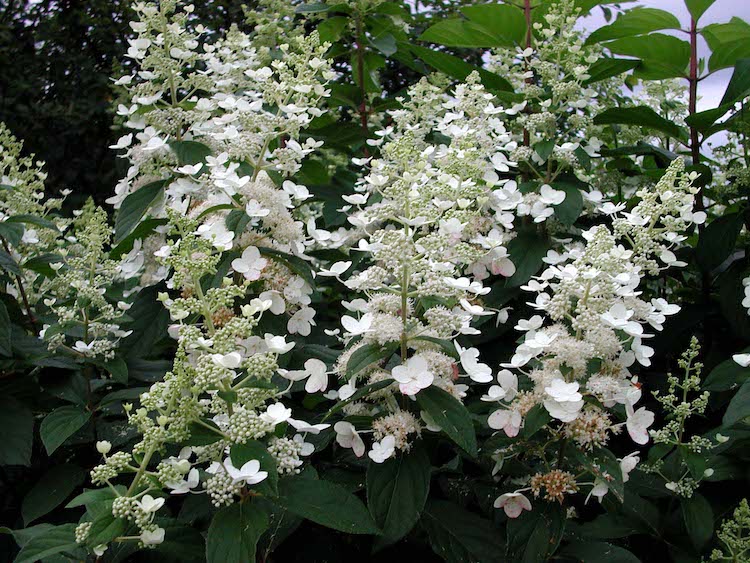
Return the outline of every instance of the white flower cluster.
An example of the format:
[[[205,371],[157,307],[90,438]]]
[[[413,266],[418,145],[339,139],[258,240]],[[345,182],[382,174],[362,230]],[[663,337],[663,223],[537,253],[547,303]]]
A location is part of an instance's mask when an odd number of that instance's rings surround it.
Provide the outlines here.
[[[524,101],[514,107],[516,117],[511,128],[517,139],[524,139],[510,157],[524,164],[538,179],[550,184],[566,169],[572,168],[580,174],[590,159],[598,156],[603,143],[596,135],[601,135],[600,127],[593,125],[593,117],[602,108],[598,100],[603,84],[586,85],[591,65],[601,58],[601,47],[587,46],[581,33],[576,27],[579,11],[572,0],[561,0],[552,4],[541,20],[533,24],[535,34],[539,36],[529,48],[495,50],[490,57],[488,68],[510,81],[516,92],[522,94]]]
[[[141,277],[140,284],[167,278],[166,285],[174,294],[159,294],[174,323],[169,333],[178,343],[173,369],[139,398],[140,406],[125,405],[129,420],[142,436],[130,453],[100,449],[106,460],[92,471],[92,481],[103,486],[122,473],[136,473],[126,493],[115,498],[112,515],[130,520],[139,527],[141,545],[154,545],[164,540],[164,530],[155,525],[153,516],[165,501],[158,495],[206,492],[216,506],[232,503],[245,488],[267,480],[269,472],[296,473],[313,448],[303,437],[328,428],[291,418],[291,410],[278,399],[289,390],[279,390],[270,380],[279,369],[277,359],[295,346],[284,337],[258,329],[263,313],[290,313],[289,331],[309,335],[313,319],[308,278],[294,263],[302,257],[307,244],[303,223],[295,218],[296,208],[310,196],[305,187],[287,181],[277,188],[273,177],[296,172],[302,159],[319,145],[313,141],[298,142],[300,131],[322,112],[316,107],[327,94],[322,81],[332,76],[316,34],[281,45],[267,67],[260,63],[249,37],[233,29],[223,38],[199,48],[200,25],[188,32],[191,6],[175,15],[175,2],[136,5],[141,20],[132,24],[139,37],[131,41],[129,55],[141,63],[137,84],[127,77],[118,82],[130,86],[133,106],[126,108],[138,144],[127,134],[118,144],[133,165],[110,203],[126,206],[128,196],[163,180],[163,196],[151,206],[152,217],[162,223],[157,234],[136,242],[119,267],[123,278]],[[164,457],[167,447],[182,446],[178,457]],[[250,455],[261,446],[268,456]],[[282,436],[287,426],[293,430],[292,438]],[[268,468],[257,457],[274,460]],[[152,467],[156,455],[163,459]]]
[[[128,89],[131,105],[120,104],[119,113],[128,117],[127,125],[138,132],[123,136],[115,147],[124,149],[131,166],[109,202],[119,208],[128,196],[156,182],[164,182],[163,195],[151,206],[150,215],[157,219],[167,216],[168,209],[196,219],[198,233],[220,251],[237,250],[240,254],[230,263],[234,271],[251,281],[258,281],[263,297],[273,300],[272,313],[292,316],[287,327],[292,333],[309,334],[315,313],[308,306],[313,288],[281,261],[260,256],[268,249],[304,257],[306,245],[304,223],[296,218],[296,208],[311,196],[305,187],[281,178],[299,171],[301,160],[322,144],[310,138],[301,141],[301,132],[324,111],[318,107],[329,93],[324,84],[334,76],[324,54],[329,45],[321,44],[316,33],[281,44],[273,57],[259,54],[249,36],[235,29],[213,43],[205,41],[206,30],[190,24],[191,5],[176,13],[174,1],[136,6],[141,20],[132,24],[139,37],[130,41],[129,55],[141,66],[136,77],[126,76],[117,81]],[[121,269],[124,278],[138,278],[141,284],[151,284],[165,278],[169,272],[154,257],[167,252],[163,225],[144,240],[136,240],[131,251],[124,257]]]
[[[292,411],[278,400],[287,390],[279,390],[269,381],[278,368],[278,357],[295,347],[284,337],[266,333],[262,336],[254,334],[263,313],[274,306],[273,299],[251,298],[251,281],[245,280],[238,284],[228,277],[217,287],[204,288],[202,280],[215,273],[221,255],[210,242],[195,232],[195,221],[170,211],[170,222],[175,233],[184,233],[179,240],[170,244],[162,259],[172,273],[170,284],[182,297],[159,296],[175,322],[168,331],[177,341],[176,357],[171,371],[140,396],[140,408],[124,405],[129,421],[142,436],[131,452],[118,452],[111,455],[108,444],[100,444],[99,451],[105,456],[104,463],[94,468],[91,473],[94,484],[108,485],[122,473],[136,473],[127,492],[116,497],[112,515],[130,520],[140,528],[140,544],[153,545],[164,540],[164,531],[154,523],[153,516],[164,503],[164,498],[152,495],[206,492],[216,506],[232,503],[245,487],[258,484],[268,478],[268,469],[282,473],[296,472],[302,463],[299,457],[313,453],[313,446],[305,442],[303,434],[318,433],[330,425],[312,425],[291,418]],[[260,443],[277,463],[261,470],[260,460],[250,457],[234,447]],[[176,457],[164,457],[153,469],[150,464],[155,455],[163,455],[168,445],[183,446]],[[295,433],[292,439],[279,436],[278,425],[291,426]],[[184,446],[192,440],[205,444],[200,446]]]
[[[509,436],[516,436],[523,425],[525,415],[537,404],[541,404],[552,417],[562,423],[562,431],[582,448],[603,446],[611,433],[618,432],[620,427],[605,410],[619,404],[625,406],[627,417],[626,427],[632,439],[639,444],[645,444],[655,415],[642,407],[635,411],[635,405],[641,397],[640,385],[628,369],[636,362],[648,367],[654,351],[644,343],[650,336],[643,327],[661,330],[666,317],[681,309],[662,298],[643,300],[640,288],[642,277],[681,264],[671,250],[685,238],[684,232],[689,225],[704,219],[704,215],[692,212],[694,188],[681,160],[675,160],[655,187],[638,191],[640,201],[629,213],[622,210],[615,214],[613,230],[601,225],[584,232],[585,245],[570,244],[562,254],[551,250],[544,261],[550,266],[522,288],[537,295],[530,305],[542,313],[519,323],[515,328],[526,333],[511,361],[503,367],[517,370],[531,382],[531,389],[519,392],[516,377],[510,371],[500,372],[498,386],[491,389],[485,400],[505,402],[489,418],[490,427],[503,430]],[[583,397],[590,397],[595,400],[587,403]]]
[[[65,247],[59,249],[59,255],[49,264],[54,274],[41,285],[45,295],[43,301],[45,322],[39,336],[47,341],[51,350],[61,348],[79,357],[109,360],[113,359],[120,339],[132,333],[119,327],[132,303],[124,301],[114,301],[108,295],[108,289],[112,286],[118,272],[118,262],[109,258],[111,231],[105,210],[96,206],[90,200],[78,211],[65,238]]]
[[[458,335],[479,334],[471,324],[475,318],[494,314],[483,306],[482,297],[490,291],[481,282],[491,274],[512,275],[516,269],[504,246],[511,237],[515,209],[524,200],[514,182],[504,179],[514,165],[506,156],[515,146],[500,117],[505,111],[480,83],[474,74],[450,93],[424,79],[410,89],[402,109],[391,111],[392,125],[378,133],[371,145],[380,146],[382,157],[369,161],[370,171],[359,181],[356,194],[343,197],[350,206],[349,222],[357,229],[349,238],[360,239],[352,251],[366,253],[370,263],[343,282],[349,289],[364,292],[366,298],[343,303],[352,314],[342,317],[343,339],[347,346],[333,370],[347,383],[329,396],[345,400],[364,385],[372,385],[392,379],[396,381],[343,408],[346,415],[367,414],[376,418],[371,427],[377,441],[368,455],[380,463],[399,450],[407,450],[425,423],[430,430],[439,430],[423,413],[421,422],[408,410],[409,399],[430,386],[439,387],[460,400],[468,387],[458,381],[462,376],[478,382],[490,382],[493,370],[478,360],[478,350],[453,343]],[[337,424],[338,443],[353,448],[357,455],[364,455],[364,444],[352,424],[343,421]],[[351,268],[352,262],[339,262],[319,274],[339,277]],[[361,358],[374,350],[382,351],[381,361],[362,362]],[[400,351],[400,365],[382,367],[394,351]]]

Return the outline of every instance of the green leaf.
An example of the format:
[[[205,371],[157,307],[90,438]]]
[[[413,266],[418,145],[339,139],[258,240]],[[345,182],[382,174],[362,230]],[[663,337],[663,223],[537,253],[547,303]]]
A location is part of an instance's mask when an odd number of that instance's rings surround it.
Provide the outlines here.
[[[496,74],[490,72],[470,64],[455,56],[430,49],[421,46],[408,44],[408,49],[427,65],[457,80],[464,80],[471,72],[476,71],[478,72],[483,85],[489,90],[509,92],[513,91],[512,85],[505,79]]]
[[[116,497],[115,493],[111,488],[107,487],[106,488],[86,490],[79,494],[66,504],[65,508],[74,508],[82,506],[89,506],[114,500]],[[117,485],[116,488],[121,496],[127,491],[123,485]]]
[[[99,516],[93,522],[86,539],[86,544],[92,548],[99,545],[108,543],[117,537],[124,535],[128,529],[129,525],[128,521],[122,518],[113,517],[110,509],[105,511],[101,511]]]
[[[724,427],[729,427],[740,421],[750,416],[750,381],[746,381],[732,399],[729,404],[725,412],[722,423]]]
[[[123,241],[136,227],[148,210],[162,194],[166,181],[160,180],[145,185],[127,196],[123,201],[115,219],[115,231],[114,244],[116,245]]]
[[[461,8],[461,13],[471,20],[498,35],[513,45],[523,45],[526,37],[526,21],[522,10],[517,7],[506,4],[493,4],[489,3],[470,6]]]
[[[263,510],[259,508],[259,503],[251,502],[238,502],[219,510],[214,516],[209,527],[206,545],[206,562],[211,563],[254,563],[256,559],[257,542],[262,534],[268,527],[268,514]]]
[[[691,498],[682,498],[680,505],[682,516],[689,536],[696,549],[700,550],[706,545],[713,535],[714,524],[713,519],[713,511],[711,505],[701,494],[694,492]]]
[[[379,530],[364,504],[355,496],[339,485],[325,481],[299,477],[280,478],[279,485],[279,496],[278,503],[289,511],[318,524],[350,534],[380,534]]]
[[[308,285],[314,288],[314,280],[310,264],[304,260],[296,256],[265,247],[258,247],[259,252],[263,255],[268,256],[277,261],[281,262],[296,274],[303,278]]]
[[[658,115],[653,109],[645,106],[636,106],[638,107],[616,108],[610,108],[598,114],[594,119],[594,123],[598,125],[617,124],[640,126],[649,129],[665,133],[671,137],[678,138],[685,137],[682,128]]]
[[[746,97],[750,92],[750,58],[744,58],[736,61],[735,67],[724,95],[720,103],[721,106],[728,104],[732,104]]]
[[[491,522],[463,509],[457,505],[443,500],[431,500],[427,505],[419,524],[428,534],[430,546],[436,554],[449,563],[498,563],[509,560],[503,558],[505,548],[500,530],[494,527]]]
[[[112,380],[118,383],[127,384],[128,378],[128,369],[127,364],[124,359],[117,357],[107,361],[95,361],[94,363],[104,369],[112,376]]]
[[[750,25],[740,18],[734,17],[728,23],[707,25],[701,31],[712,52],[709,62],[709,68],[711,72],[725,68],[734,66],[739,59],[750,58]]]
[[[750,377],[750,367],[746,368],[741,366],[731,358],[720,363],[713,369],[705,380],[702,385],[702,390],[713,391],[725,391],[736,388],[744,384]],[[742,351],[742,353],[750,353],[750,348]]]
[[[12,246],[17,246],[21,241],[24,232],[24,228],[22,224],[15,224],[4,221],[0,223],[0,237],[8,242]]]
[[[714,220],[704,229],[699,238],[695,253],[696,260],[700,268],[705,272],[710,272],[722,264],[734,250],[735,244],[743,225],[742,215],[738,213],[732,213],[719,217]]]
[[[17,215],[7,218],[6,222],[27,224],[55,231],[59,231],[56,225],[51,221],[47,219],[33,215],[25,214]]]
[[[268,472],[268,477],[257,486],[269,487],[273,495],[278,494],[278,479],[279,479],[276,462],[263,444],[255,440],[250,440],[244,443],[233,445],[230,450],[230,457],[234,466],[240,468],[249,461],[254,459],[260,462],[261,470]]]
[[[340,38],[348,23],[348,18],[344,16],[337,16],[333,17],[330,17],[324,20],[319,24],[317,29],[320,37],[321,42],[330,42],[332,43],[336,41]]]
[[[203,446],[212,444],[223,438],[221,431],[217,425],[212,421],[208,419],[201,419],[202,425],[197,422],[193,422],[188,425],[188,429],[190,433],[190,438],[185,441],[184,445],[197,446]],[[210,428],[206,428],[207,424]]]
[[[79,406],[73,405],[58,408],[45,417],[40,426],[40,435],[47,452],[50,455],[67,439],[80,429],[91,418],[91,413]]]
[[[423,32],[418,39],[422,41],[435,43],[451,47],[483,48],[504,47],[513,47],[514,43],[511,39],[501,36],[493,30],[478,23],[457,18],[440,21]]]
[[[709,8],[713,5],[716,0],[685,0],[685,4],[692,18],[697,22],[706,11]]]
[[[563,181],[559,181],[552,184],[553,189],[565,191],[566,195],[565,200],[561,203],[554,206],[555,214],[560,222],[566,225],[572,225],[583,211],[583,199],[581,191],[577,185]]]
[[[22,275],[22,271],[13,257],[4,250],[0,249],[0,269],[7,271],[7,272],[18,276]],[[2,226],[1,222],[0,226]]]
[[[381,360],[390,358],[398,348],[398,343],[392,343],[382,347],[377,343],[370,343],[360,347],[351,354],[346,366],[346,379],[350,378],[372,364]]]
[[[690,57],[690,45],[685,41],[669,35],[656,33],[649,35],[619,39],[606,43],[605,46],[613,53],[640,58],[643,62],[643,67],[638,69],[639,74],[646,74],[649,79],[659,79],[684,76]],[[650,72],[646,72],[646,67],[651,67]]]
[[[383,33],[371,39],[370,42],[376,49],[386,56],[390,56],[398,52],[396,40],[392,34],[388,33]]]
[[[549,239],[539,234],[534,230],[525,230],[518,233],[516,237],[509,242],[507,246],[509,256],[516,268],[515,274],[505,280],[501,280],[500,284],[505,287],[516,287],[524,284],[534,275],[539,271],[543,264],[543,259],[550,247]]]
[[[573,561],[583,563],[640,563],[641,560],[632,553],[620,547],[604,542],[587,542],[574,542],[566,546],[560,553],[573,559]]]
[[[12,333],[10,317],[5,304],[0,301],[0,355],[8,357],[12,357],[13,353],[12,348]]]
[[[432,343],[440,347],[442,352],[447,355],[455,359],[459,359],[459,355],[453,341],[438,338],[429,336],[418,336],[413,339],[416,340],[420,340]]]
[[[513,556],[510,560],[520,563],[540,563],[548,560],[557,548],[562,537],[566,523],[565,510],[561,505],[550,503],[535,503],[532,511],[525,511],[518,518],[509,520],[507,527],[508,547]]]
[[[110,250],[110,258],[116,260],[131,251],[136,241],[145,239],[155,231],[156,227],[163,225],[167,223],[167,219],[163,218],[159,219],[147,219],[141,222],[133,229],[131,233]]]
[[[22,264],[23,269],[31,270],[48,278],[52,278],[56,276],[56,272],[52,268],[50,264],[62,262],[64,260],[59,254],[48,253],[31,257]]]
[[[23,500],[21,510],[25,527],[31,522],[48,513],[62,503],[85,479],[85,473],[80,467],[70,464],[64,464],[53,467],[45,473],[32,489],[27,493]]]
[[[63,553],[72,553],[79,550],[79,546],[75,541],[75,536],[76,522],[59,526],[55,526],[36,535],[29,540],[23,547],[16,557],[13,563],[33,563]]]
[[[681,29],[680,19],[668,12],[653,8],[638,7],[622,13],[612,24],[601,27],[590,34],[586,41],[588,45],[605,41],[645,34],[654,31],[666,29]]]
[[[731,108],[732,104],[728,104],[693,114],[686,117],[685,121],[689,126],[694,128],[701,132],[705,132],[715,124],[717,120],[724,116]]]
[[[31,410],[10,395],[0,396],[0,428],[4,428],[2,447],[0,447],[0,465],[18,465],[29,466],[31,462],[33,440],[34,418]]]
[[[468,411],[464,405],[449,393],[435,386],[431,386],[422,390],[416,395],[417,403],[432,419],[440,427],[444,433],[471,456],[476,458],[477,452],[477,443],[472,420]]]
[[[199,142],[193,141],[173,141],[168,144],[177,157],[180,165],[193,165],[205,162],[206,157],[212,154],[211,148]]]
[[[430,461],[422,446],[417,446],[408,452],[379,464],[370,461],[367,471],[367,505],[377,525],[383,530],[383,537],[379,544],[389,544],[394,543],[406,535],[418,521],[425,504],[429,491],[431,471]]]
[[[608,57],[604,57],[595,62],[589,69],[589,78],[582,83],[588,85],[622,74],[639,66],[641,61],[630,59],[620,59]]]

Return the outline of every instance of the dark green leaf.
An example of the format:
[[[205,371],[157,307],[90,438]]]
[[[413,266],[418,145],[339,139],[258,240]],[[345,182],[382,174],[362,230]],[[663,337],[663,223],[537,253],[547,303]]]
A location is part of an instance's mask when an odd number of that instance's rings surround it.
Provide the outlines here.
[[[736,388],[744,384],[750,377],[750,367],[742,367],[730,357],[716,366],[709,374],[702,385],[702,390],[715,391],[725,391]],[[743,353],[750,353],[750,348],[741,351]]]
[[[351,354],[346,366],[346,379],[350,378],[358,373],[368,366],[383,359],[389,359],[398,348],[398,343],[392,343],[383,347],[376,343],[370,343],[360,347]]]
[[[711,506],[708,502],[700,493],[694,492],[690,498],[682,498],[680,505],[682,516],[690,538],[694,546],[700,550],[706,545],[713,535],[714,524],[713,521],[713,512]]]
[[[21,241],[24,232],[24,228],[22,224],[15,224],[4,221],[0,223],[0,237],[6,241],[12,246],[17,246]]]
[[[162,180],[145,185],[127,196],[123,201],[115,219],[115,232],[114,243],[119,244],[134,230],[148,210],[161,195],[166,182]]]
[[[40,433],[42,441],[46,449],[47,453],[51,455],[62,443],[80,429],[91,418],[91,413],[79,406],[73,405],[58,408],[45,417],[40,426]]]
[[[732,104],[745,98],[750,92],[750,58],[736,60],[735,68],[724,95],[719,105]]]
[[[210,445],[214,443],[223,438],[223,436],[218,426],[212,421],[208,419],[202,419],[202,424],[195,422],[190,423],[188,427],[190,434],[190,438],[185,441],[183,445],[198,446]]]
[[[750,381],[746,381],[732,399],[729,404],[724,414],[723,421],[723,426],[729,427],[740,421],[750,416]]]
[[[572,225],[583,211],[583,199],[581,191],[577,185],[563,181],[552,183],[553,189],[565,191],[566,195],[565,199],[561,204],[554,206],[555,214],[560,222],[566,225]]]
[[[255,563],[257,542],[268,526],[268,514],[259,508],[259,504],[254,502],[239,502],[221,509],[215,514],[209,527],[206,545],[206,562],[211,563]]]
[[[71,553],[79,551],[79,546],[75,541],[75,531],[77,524],[72,523],[59,526],[55,526],[31,538],[24,546],[15,558],[14,563],[33,563],[63,553]]]
[[[429,342],[435,344],[440,347],[442,352],[447,355],[455,359],[459,359],[459,355],[455,346],[452,341],[429,336],[419,336],[414,339]]]
[[[544,263],[542,261],[550,247],[549,240],[535,231],[529,230],[519,232],[517,236],[508,243],[507,247],[509,256],[516,268],[515,274],[499,283],[506,287],[516,287],[525,284],[531,277],[537,273]]]
[[[418,520],[426,502],[429,490],[431,471],[430,461],[423,448],[418,445],[408,452],[379,464],[370,461],[367,471],[367,501],[369,510],[377,524],[383,531],[382,543],[390,544],[396,542],[408,533]]]
[[[351,397],[339,402],[328,411],[322,421],[324,421],[350,403],[358,400],[366,396],[371,393],[385,388],[392,384],[395,380],[391,379],[386,379],[369,384],[357,390]]]
[[[370,40],[371,44],[379,51],[386,56],[390,56],[397,52],[397,45],[396,40],[392,34],[388,33],[384,33],[375,37]]]
[[[490,90],[501,91],[512,91],[513,87],[507,80],[495,74],[470,64],[455,56],[437,51],[417,45],[408,45],[409,50],[426,64],[438,71],[458,80],[464,80],[472,71],[478,71],[482,82],[485,87]]]
[[[339,485],[325,481],[299,477],[286,477],[279,480],[279,496],[278,503],[290,512],[324,526],[351,534],[380,534],[377,526],[363,503],[355,496]]]
[[[561,555],[564,555],[573,558],[573,561],[583,563],[640,563],[641,560],[630,552],[620,547],[604,542],[575,542],[568,545],[561,551]]]
[[[420,391],[416,396],[419,405],[443,431],[446,435],[473,457],[477,456],[477,443],[472,420],[468,411],[464,405],[449,393],[435,386],[431,386]]]
[[[193,141],[173,141],[168,144],[177,157],[180,165],[194,165],[200,163],[204,163],[207,156],[211,155],[211,149],[207,146],[199,142]]]
[[[29,523],[50,512],[65,500],[83,481],[86,473],[79,467],[71,464],[56,465],[45,473],[32,489],[27,493],[23,500],[21,510],[25,526],[29,526]]]
[[[233,445],[230,450],[230,457],[234,466],[238,468],[253,459],[259,461],[261,470],[268,472],[268,477],[257,486],[261,486],[269,487],[273,495],[278,494],[278,473],[276,463],[274,459],[268,452],[267,448],[262,444],[255,440],[250,440],[244,443]]]
[[[430,541],[430,546],[436,554],[449,563],[500,563],[507,560],[504,556],[505,548],[500,530],[494,527],[492,523],[452,503],[441,500],[431,500],[427,505],[419,524],[426,531]]]
[[[0,448],[0,465],[30,465],[32,452],[34,420],[32,412],[23,404],[9,395],[0,397],[0,428],[3,428],[3,442]]]
[[[128,529],[129,525],[128,521],[122,518],[117,518],[113,516],[110,510],[100,512],[93,522],[86,539],[86,544],[92,548],[99,545],[108,543],[117,537],[124,535]]]
[[[589,68],[589,78],[582,84],[587,85],[592,84],[624,73],[635,68],[640,64],[640,60],[624,59],[619,59],[606,57],[600,59]]]
[[[5,304],[0,301],[0,355],[10,357],[13,355],[12,344],[12,327],[9,314]]]
[[[714,220],[704,229],[699,238],[695,253],[696,260],[700,268],[705,272],[711,272],[726,260],[734,249],[735,243],[743,225],[742,215],[738,213],[732,213],[719,217]]]
[[[520,563],[540,563],[548,560],[557,548],[564,532],[566,520],[564,507],[554,503],[542,503],[536,502],[532,511],[524,511],[519,517],[508,521],[507,532],[509,551],[514,555],[510,560]]]
[[[4,250],[0,249],[0,270],[4,270],[10,273],[18,276],[22,275],[22,271],[13,257]]]
[[[650,108],[645,106],[637,106],[639,107],[619,108],[611,108],[604,111],[597,115],[594,119],[594,123],[599,125],[616,124],[639,126],[656,131],[665,133],[671,137],[678,138],[682,138],[684,134],[683,130],[674,123],[663,118]]]
[[[270,248],[262,247],[257,247],[261,254],[268,256],[277,261],[281,262],[296,274],[303,278],[308,285],[314,288],[314,280],[311,267],[309,263],[299,257],[275,250]]]

